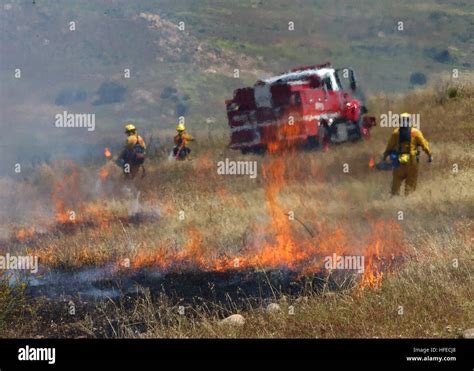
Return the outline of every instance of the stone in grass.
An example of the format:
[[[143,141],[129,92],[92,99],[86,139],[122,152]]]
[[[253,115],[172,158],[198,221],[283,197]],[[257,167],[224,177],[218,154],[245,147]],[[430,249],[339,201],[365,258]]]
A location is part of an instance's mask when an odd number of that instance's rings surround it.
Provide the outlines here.
[[[272,314],[277,313],[281,311],[281,308],[279,304],[275,303],[271,303],[267,305],[266,310],[267,313]]]
[[[225,325],[229,325],[240,326],[244,325],[245,321],[245,319],[242,315],[238,314],[234,314],[220,321],[219,324]]]
[[[468,329],[464,331],[463,330],[462,337],[465,339],[474,339],[474,328],[470,328],[472,329]]]

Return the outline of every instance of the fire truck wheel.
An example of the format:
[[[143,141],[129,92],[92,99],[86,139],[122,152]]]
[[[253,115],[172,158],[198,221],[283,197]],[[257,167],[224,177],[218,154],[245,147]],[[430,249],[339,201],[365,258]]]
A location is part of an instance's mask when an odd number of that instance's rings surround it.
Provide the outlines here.
[[[264,147],[255,147],[251,148],[240,148],[241,154],[245,155],[249,154],[264,155],[266,152],[266,148]]]
[[[363,127],[363,117],[362,112],[356,125],[357,129],[358,139],[363,139],[363,135],[362,131]]]
[[[319,144],[319,141],[318,136],[314,135],[316,136],[309,136],[307,137],[306,148],[310,150],[313,149],[318,148]]]
[[[251,151],[247,148],[241,148],[240,150],[242,155],[245,155],[249,153]]]
[[[329,144],[329,134],[328,129],[324,126],[320,126],[318,132],[317,138],[318,144],[320,148],[324,148],[325,146]]]
[[[363,139],[363,119],[362,112],[358,120],[351,123],[354,125],[352,125],[353,129],[351,130],[350,137],[349,137],[352,142],[356,142],[362,139]]]

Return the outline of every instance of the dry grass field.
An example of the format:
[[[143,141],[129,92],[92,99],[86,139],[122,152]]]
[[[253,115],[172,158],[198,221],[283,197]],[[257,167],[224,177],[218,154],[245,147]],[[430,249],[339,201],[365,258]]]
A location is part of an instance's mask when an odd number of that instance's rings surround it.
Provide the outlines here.
[[[105,159],[96,167],[85,167],[65,162],[43,166],[31,177],[18,184],[3,179],[2,192],[11,192],[11,215],[22,216],[27,226],[15,226],[7,219],[9,230],[0,246],[3,252],[37,254],[43,269],[74,271],[93,266],[116,265],[121,273],[146,268],[169,272],[246,270],[259,271],[286,269],[306,275],[321,272],[323,258],[332,254],[365,256],[366,268],[355,283],[341,290],[306,291],[296,297],[275,289],[274,295],[244,304],[204,301],[196,305],[184,304],[143,288],[141,295],[116,297],[103,300],[76,300],[76,315],[68,315],[67,301],[45,297],[29,297],[27,284],[8,285],[6,280],[0,288],[0,335],[6,337],[38,336],[69,337],[253,337],[363,338],[382,337],[458,337],[466,329],[474,327],[473,183],[474,103],[474,86],[445,84],[413,92],[403,96],[372,96],[368,102],[369,113],[379,118],[381,113],[406,111],[421,114],[421,128],[434,153],[434,162],[428,165],[426,154],[421,155],[418,190],[408,197],[390,197],[389,192],[391,173],[369,167],[370,159],[379,161],[391,128],[374,128],[369,141],[332,146],[328,152],[296,150],[263,155],[245,155],[226,149],[227,131],[221,130],[196,134],[192,161],[178,162],[168,160],[168,147],[153,147],[146,165],[147,175],[132,182],[124,182],[119,169]],[[258,177],[217,174],[216,164],[224,159],[257,161]],[[225,316],[236,313],[246,318],[244,325],[227,325],[220,322]],[[137,212],[158,217],[142,223],[130,223],[130,216]],[[30,200],[29,215],[22,215],[17,209],[26,197]],[[269,311],[265,307],[271,302],[279,304],[279,310]]]

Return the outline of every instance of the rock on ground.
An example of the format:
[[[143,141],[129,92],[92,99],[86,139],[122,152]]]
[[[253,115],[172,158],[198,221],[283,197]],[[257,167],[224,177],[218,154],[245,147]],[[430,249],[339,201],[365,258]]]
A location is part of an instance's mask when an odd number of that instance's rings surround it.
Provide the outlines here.
[[[275,303],[270,303],[266,308],[266,312],[269,313],[276,313],[281,311],[281,308],[279,304]]]
[[[465,339],[474,339],[474,328],[470,328],[472,329],[468,329],[464,331],[463,330],[462,337]]]
[[[245,319],[242,315],[238,314],[234,314],[224,319],[219,322],[221,324],[225,324],[241,326],[244,325],[245,321]]]

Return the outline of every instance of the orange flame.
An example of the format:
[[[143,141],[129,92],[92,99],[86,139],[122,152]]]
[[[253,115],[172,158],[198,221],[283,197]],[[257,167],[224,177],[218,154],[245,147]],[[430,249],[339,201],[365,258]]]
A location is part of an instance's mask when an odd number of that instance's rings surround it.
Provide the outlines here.
[[[56,212],[56,222],[61,223],[74,222],[74,213],[66,204],[66,200],[72,202],[77,195],[78,191],[77,187],[78,181],[78,170],[76,165],[72,162],[68,162],[67,172],[62,179],[54,184],[51,196]]]
[[[378,262],[380,262],[380,245],[381,241],[377,241],[374,247],[375,251],[374,250],[375,254],[367,256],[368,260],[367,264],[364,268],[364,272],[360,284],[360,288],[363,289],[367,287],[370,288],[380,288],[384,274],[377,265]],[[370,246],[368,250],[371,250]]]
[[[29,239],[35,235],[36,231],[37,230],[33,227],[29,227],[31,228],[22,228],[17,231],[14,235],[15,239],[16,239],[19,241],[24,241]]]
[[[369,161],[369,165],[368,163],[369,168],[371,168],[371,169],[375,167],[375,161],[372,157]]]
[[[103,167],[102,167],[99,172],[99,177],[102,179],[107,178],[109,174],[109,172],[107,168]]]
[[[104,150],[104,155],[106,158],[110,158],[112,156],[111,152],[107,146]]]

